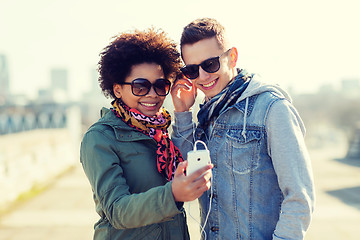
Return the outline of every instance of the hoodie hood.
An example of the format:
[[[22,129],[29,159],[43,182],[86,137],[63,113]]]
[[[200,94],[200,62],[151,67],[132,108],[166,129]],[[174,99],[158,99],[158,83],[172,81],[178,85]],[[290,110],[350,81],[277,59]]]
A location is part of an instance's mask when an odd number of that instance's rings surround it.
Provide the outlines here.
[[[242,94],[238,100],[238,102],[255,95],[265,92],[272,92],[274,93],[278,96],[282,98],[286,98],[288,101],[292,102],[292,100],[289,94],[278,85],[277,84],[265,83],[261,81],[261,76],[257,74],[254,74],[250,81],[248,86],[244,92]]]
[[[245,108],[243,120],[243,124],[241,134],[244,138],[246,142],[246,127],[248,111],[249,102],[249,98],[252,96],[265,92],[271,92],[281,98],[287,99],[291,104],[292,100],[289,94],[278,85],[274,84],[266,83],[262,82],[261,79],[260,75],[256,74],[253,74],[248,86],[237,101],[238,102],[242,102],[240,101],[245,100]]]

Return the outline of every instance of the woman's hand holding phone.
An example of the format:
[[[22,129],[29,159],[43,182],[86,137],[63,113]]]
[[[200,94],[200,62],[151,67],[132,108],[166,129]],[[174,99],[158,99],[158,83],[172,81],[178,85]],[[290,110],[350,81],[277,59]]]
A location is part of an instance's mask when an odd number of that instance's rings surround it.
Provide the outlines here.
[[[176,171],[174,175],[174,179],[172,181],[172,191],[175,201],[180,202],[185,202],[192,201],[198,198],[206,191],[210,189],[211,185],[210,180],[212,176],[212,172],[208,170],[213,168],[213,164],[209,164],[197,170],[191,174],[186,176],[185,174],[185,170],[189,162],[185,161],[179,164]]]

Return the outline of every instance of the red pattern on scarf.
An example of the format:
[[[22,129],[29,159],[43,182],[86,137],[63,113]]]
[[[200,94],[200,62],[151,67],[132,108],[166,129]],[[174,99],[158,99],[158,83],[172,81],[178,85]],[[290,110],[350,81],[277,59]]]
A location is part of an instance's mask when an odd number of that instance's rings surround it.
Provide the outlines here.
[[[168,180],[172,180],[178,164],[184,160],[179,149],[175,146],[171,140],[167,129],[171,122],[171,118],[167,111],[165,111],[165,115],[161,111],[162,116],[167,120],[165,124],[155,124],[150,120],[156,118],[145,115],[141,113],[136,109],[131,109],[127,106],[121,101],[113,102],[114,109],[110,109],[115,113],[115,115],[121,119],[129,126],[136,129],[144,134],[153,138],[157,143],[157,168],[159,172],[165,176]],[[130,113],[135,113],[142,116],[144,120],[139,120],[134,118]],[[155,129],[155,133],[152,137],[150,134],[150,128]]]

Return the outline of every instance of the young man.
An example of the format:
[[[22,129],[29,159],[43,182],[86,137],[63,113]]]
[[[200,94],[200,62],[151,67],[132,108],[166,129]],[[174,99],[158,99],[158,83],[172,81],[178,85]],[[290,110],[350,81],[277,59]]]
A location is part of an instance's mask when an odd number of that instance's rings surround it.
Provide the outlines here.
[[[185,27],[180,41],[182,58],[186,65],[181,69],[184,75],[192,81],[180,79],[171,91],[175,108],[175,122],[172,140],[180,149],[184,157],[192,149],[194,141],[199,139],[207,143],[213,165],[212,191],[205,193],[199,198],[201,222],[203,225],[207,214],[210,210],[205,229],[207,239],[257,239],[303,239],[310,222],[314,206],[314,189],[311,162],[304,141],[305,127],[288,94],[279,87],[262,83],[258,76],[236,68],[238,53],[236,47],[230,47],[226,37],[224,28],[215,19],[197,19]],[[190,88],[191,83],[205,94],[205,101],[199,108],[197,125],[192,120],[192,114],[189,110],[194,103],[194,88]]]

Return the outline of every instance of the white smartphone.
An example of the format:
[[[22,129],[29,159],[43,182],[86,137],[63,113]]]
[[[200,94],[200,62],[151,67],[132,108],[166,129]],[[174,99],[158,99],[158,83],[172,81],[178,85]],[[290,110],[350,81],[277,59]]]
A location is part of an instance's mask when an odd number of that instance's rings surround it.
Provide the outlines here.
[[[189,151],[187,155],[188,165],[186,170],[186,174],[189,175],[199,169],[211,163],[209,150],[205,149],[206,150],[201,150]]]

